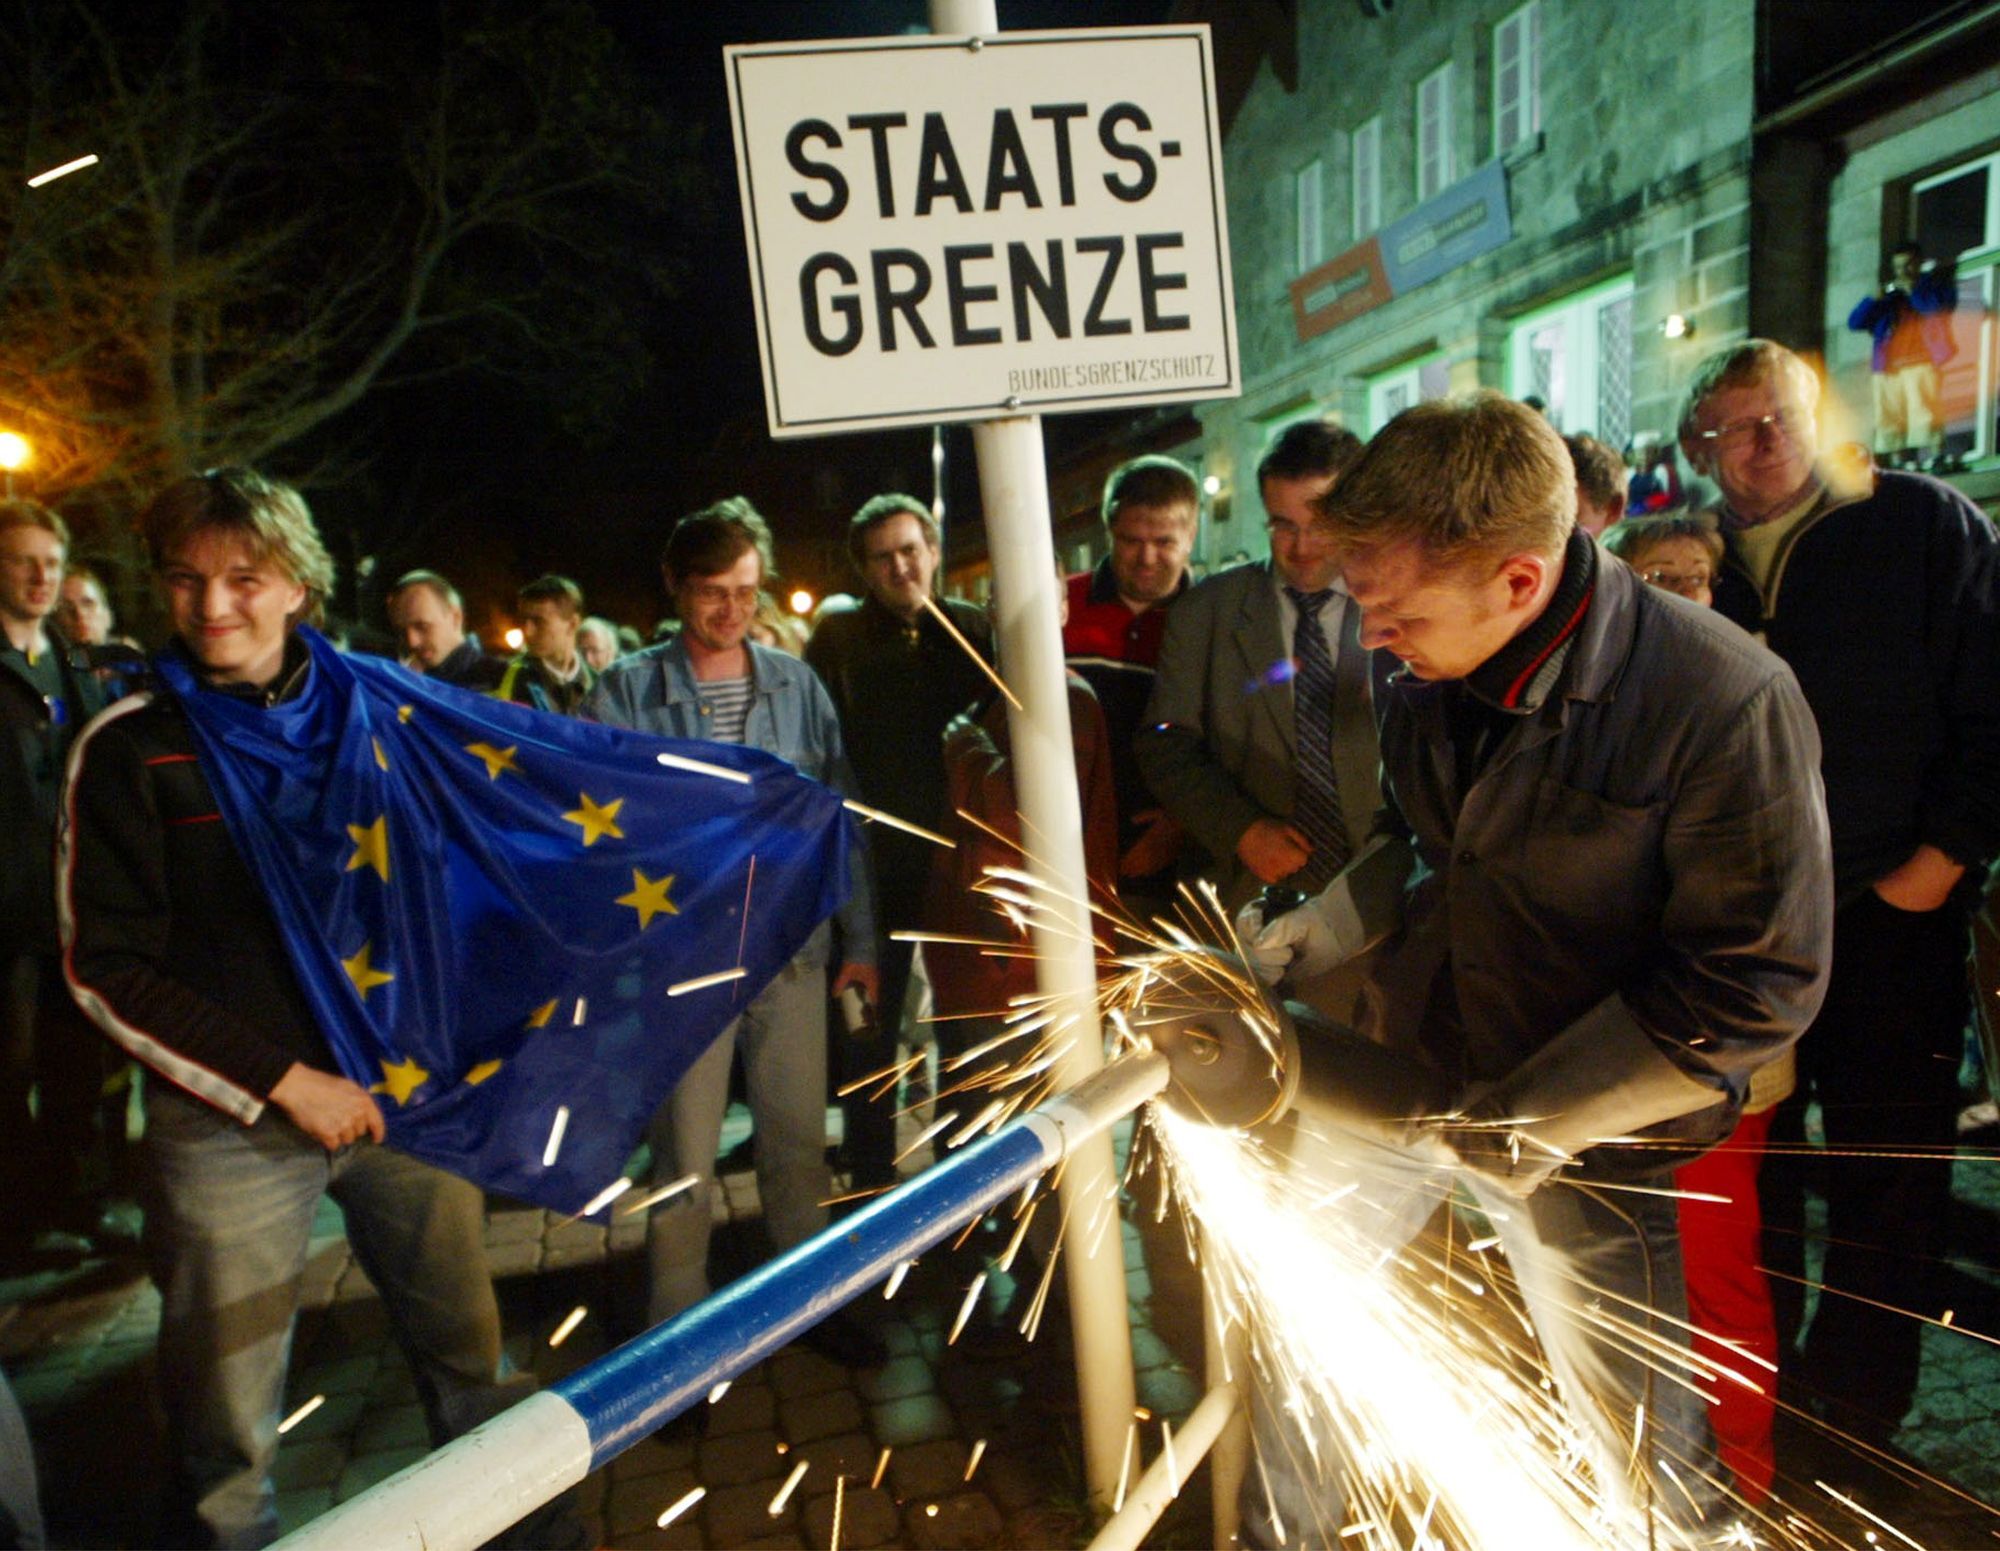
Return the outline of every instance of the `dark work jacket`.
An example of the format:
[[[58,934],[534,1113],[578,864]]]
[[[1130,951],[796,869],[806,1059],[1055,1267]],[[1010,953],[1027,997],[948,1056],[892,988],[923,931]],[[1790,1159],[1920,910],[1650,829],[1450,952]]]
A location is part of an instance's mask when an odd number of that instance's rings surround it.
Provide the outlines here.
[[[507,671],[507,663],[486,653],[477,639],[468,637],[429,672],[427,676],[451,685],[490,694],[498,688]]]
[[[944,821],[946,784],[942,739],[949,723],[991,688],[989,679],[928,612],[907,624],[870,596],[855,606],[825,615],[815,629],[804,657],[825,684],[837,712],[862,801],[933,830]],[[915,927],[934,848],[930,843],[880,826],[871,835],[883,926]],[[991,627],[982,610],[954,599],[939,603],[957,628],[990,663],[993,656]]]
[[[1884,471],[1868,491],[1826,494],[1786,538],[1762,595],[1735,553],[1735,539],[1713,589],[1716,609],[1763,638],[1794,672],[1818,721],[1838,899],[1849,901],[1928,841],[1968,868],[1971,886],[2000,849],[2000,630],[1996,615],[2000,542],[1986,517],[1954,488],[1926,476]]]
[[[80,740],[73,763],[61,890],[65,923],[65,968],[72,993],[89,1016],[120,1046],[160,1075],[246,1124],[256,1121],[271,1090],[295,1060],[333,1074],[340,1070],[309,1011],[267,899],[227,831],[198,758],[191,728],[172,695],[132,696],[101,717]],[[279,695],[302,667],[289,658]]]
[[[104,688],[87,666],[82,653],[51,627],[46,632],[63,687],[60,718],[28,678],[10,663],[0,664],[0,961],[21,953],[54,954],[57,944],[54,898],[54,850],[62,780],[68,752],[78,729],[105,704]]]
[[[1671,1061],[1733,1099],[1646,1133],[1705,1146],[1731,1129],[1751,1071],[1781,1053],[1808,1025],[1824,995],[1833,905],[1815,726],[1794,678],[1781,661],[1717,615],[1645,585],[1625,566],[1604,566],[1561,678],[1538,710],[1511,725],[1461,799],[1445,717],[1445,686],[1398,673],[1378,699],[1388,824],[1415,847],[1400,926],[1384,947],[1369,986],[1367,1020],[1376,1039],[1421,1057],[1433,981],[1448,954],[1463,1044],[1447,1087],[1497,1081],[1573,1024],[1636,1025]],[[1643,1170],[1660,1156],[1631,1149],[1625,1166]]]

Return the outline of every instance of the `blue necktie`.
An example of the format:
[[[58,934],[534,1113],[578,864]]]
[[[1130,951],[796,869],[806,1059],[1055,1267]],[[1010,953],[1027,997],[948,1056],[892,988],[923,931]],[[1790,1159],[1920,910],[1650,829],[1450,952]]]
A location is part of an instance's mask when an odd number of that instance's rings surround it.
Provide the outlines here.
[[[1321,890],[1347,861],[1350,848],[1333,766],[1335,671],[1318,615],[1334,594],[1330,588],[1309,594],[1287,587],[1286,592],[1299,613],[1294,639],[1295,675],[1293,679],[1297,757],[1293,821],[1311,843],[1313,853],[1302,869],[1287,881],[1312,894]]]

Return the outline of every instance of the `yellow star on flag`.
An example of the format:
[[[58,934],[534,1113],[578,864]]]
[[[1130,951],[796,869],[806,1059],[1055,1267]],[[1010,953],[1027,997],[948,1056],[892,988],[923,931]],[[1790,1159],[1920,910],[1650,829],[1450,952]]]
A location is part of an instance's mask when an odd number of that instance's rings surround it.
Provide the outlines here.
[[[509,770],[519,773],[514,757],[519,746],[510,746],[504,749],[498,749],[486,742],[480,741],[465,746],[467,752],[485,763],[489,780],[497,780],[502,773]]]
[[[648,880],[641,871],[633,869],[634,886],[632,891],[618,898],[615,902],[635,909],[639,915],[639,925],[643,931],[655,914],[662,913],[678,915],[678,907],[667,897],[677,875],[668,875],[656,880]]]
[[[384,750],[379,739],[371,738],[375,760],[381,770],[386,772],[390,769]]]
[[[386,1094],[394,1099],[399,1107],[406,1105],[415,1091],[429,1079],[430,1073],[407,1056],[402,1062],[382,1062],[383,1081],[371,1086],[369,1092]]]
[[[502,1062],[496,1059],[479,1063],[465,1073],[463,1079],[465,1084],[475,1086],[481,1084],[493,1075],[501,1068]]]
[[[404,704],[398,707],[397,714],[399,722],[406,724],[411,720],[414,712],[414,705]]]
[[[580,794],[581,808],[567,812],[562,816],[565,820],[579,825],[582,830],[582,844],[587,848],[604,835],[623,839],[625,833],[617,826],[616,819],[625,799],[618,798],[600,806],[586,794]]]
[[[358,953],[342,961],[343,967],[363,1000],[374,987],[390,983],[395,977],[391,974],[374,968],[371,964],[372,943],[365,943]]]
[[[546,1027],[550,1022],[560,999],[553,999],[534,1010],[526,1024],[527,1029],[536,1029]]]
[[[346,825],[347,832],[357,849],[348,860],[345,870],[351,872],[365,865],[374,868],[385,883],[390,880],[390,865],[385,814],[368,826]]]

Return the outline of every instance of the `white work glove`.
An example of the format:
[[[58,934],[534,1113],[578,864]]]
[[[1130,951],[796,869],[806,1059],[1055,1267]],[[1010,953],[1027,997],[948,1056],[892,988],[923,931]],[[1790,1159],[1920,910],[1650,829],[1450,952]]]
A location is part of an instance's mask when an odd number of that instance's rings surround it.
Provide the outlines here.
[[[1366,947],[1366,935],[1344,876],[1317,896],[1265,923],[1260,904],[1255,898],[1243,907],[1234,926],[1251,968],[1263,984],[1274,987],[1284,980],[1312,980],[1337,968]]]

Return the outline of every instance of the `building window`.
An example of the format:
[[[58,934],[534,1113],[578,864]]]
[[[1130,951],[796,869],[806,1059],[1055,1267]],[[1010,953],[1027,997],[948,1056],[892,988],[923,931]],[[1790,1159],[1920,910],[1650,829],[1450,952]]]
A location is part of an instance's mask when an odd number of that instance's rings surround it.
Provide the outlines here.
[[[1377,114],[1354,130],[1351,147],[1354,241],[1359,242],[1374,232],[1380,225],[1380,169],[1381,117]]]
[[[1319,266],[1324,258],[1322,202],[1323,184],[1323,162],[1316,158],[1294,174],[1296,237],[1296,273],[1303,274]]]
[[[1418,202],[1427,200],[1447,187],[1453,181],[1451,103],[1452,67],[1448,62],[1420,81],[1416,93],[1416,185]]]
[[[1446,397],[1450,391],[1450,364],[1440,355],[1377,375],[1368,382],[1368,433],[1371,437],[1398,414],[1417,403]]]
[[[1551,423],[1564,434],[1587,433],[1620,450],[1631,437],[1632,283],[1628,275],[1521,318],[1510,333],[1510,392],[1516,397],[1541,399]]]
[[[1500,156],[1540,131],[1540,33],[1538,0],[1531,0],[1499,22],[1494,34],[1494,153]]]
[[[1959,297],[1952,330],[1954,352],[1940,370],[1940,407],[1945,421],[1943,450],[1948,459],[1988,459],[2000,451],[2000,371],[1992,310],[2000,293],[2000,151],[1958,165],[1916,182],[1911,189],[1912,237],[1924,250],[1926,262],[1953,268]]]

